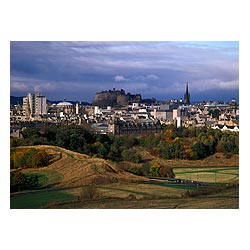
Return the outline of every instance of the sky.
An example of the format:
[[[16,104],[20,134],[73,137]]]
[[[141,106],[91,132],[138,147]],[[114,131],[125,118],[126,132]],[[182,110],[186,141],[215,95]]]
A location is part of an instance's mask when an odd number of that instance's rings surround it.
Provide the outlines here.
[[[40,92],[50,100],[57,100],[86,101],[91,103],[96,92],[115,88],[122,89],[133,94],[140,93],[143,98],[155,98],[159,100],[166,100],[183,98],[186,82],[188,82],[191,102],[206,100],[216,101],[220,100],[229,101],[233,98],[239,99],[239,43],[235,41],[184,42],[146,41],[126,41],[122,42],[112,41],[79,42],[45,41],[41,42],[35,41],[11,41],[10,46],[10,94],[14,96],[23,96],[30,92]]]

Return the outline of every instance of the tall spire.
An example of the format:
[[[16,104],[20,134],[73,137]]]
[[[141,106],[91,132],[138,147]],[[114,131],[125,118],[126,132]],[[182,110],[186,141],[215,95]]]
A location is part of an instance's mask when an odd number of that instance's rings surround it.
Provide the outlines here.
[[[188,83],[186,83],[186,91],[184,95],[184,104],[186,105],[190,105],[190,95],[188,89]]]

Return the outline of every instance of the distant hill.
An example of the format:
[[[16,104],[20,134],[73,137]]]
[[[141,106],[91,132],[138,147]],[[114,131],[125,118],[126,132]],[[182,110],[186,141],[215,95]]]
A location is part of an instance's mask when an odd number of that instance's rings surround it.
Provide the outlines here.
[[[10,105],[18,105],[18,104],[22,105],[23,103],[23,97],[20,97],[10,96]]]

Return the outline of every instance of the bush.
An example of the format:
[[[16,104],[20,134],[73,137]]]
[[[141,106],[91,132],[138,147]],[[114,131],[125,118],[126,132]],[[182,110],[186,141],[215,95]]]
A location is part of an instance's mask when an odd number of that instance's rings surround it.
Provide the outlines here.
[[[150,167],[149,172],[150,175],[155,177],[159,177],[174,178],[175,176],[174,171],[173,173],[173,168],[166,166],[162,166],[157,163],[155,164],[154,165]]]
[[[165,166],[161,166],[160,169],[160,176],[162,177],[171,178],[175,178],[175,174],[174,173],[173,168]]]
[[[142,158],[141,155],[140,155],[136,153],[135,153],[133,149],[131,150],[123,149],[125,150],[123,150],[121,155],[122,155],[123,160],[132,162],[138,164],[142,162]]]
[[[10,190],[11,192],[15,192],[25,190],[29,190],[37,188],[39,183],[38,176],[38,175],[31,174],[33,175],[26,175],[18,171],[19,172],[15,172],[11,173],[10,178]]]
[[[140,175],[141,173],[140,169],[135,167],[131,167],[127,170],[130,172],[137,175]]]
[[[80,197],[79,195],[80,200],[91,200],[98,197],[99,196],[98,193],[97,189],[95,185],[87,185],[89,186],[84,186],[81,188]]]

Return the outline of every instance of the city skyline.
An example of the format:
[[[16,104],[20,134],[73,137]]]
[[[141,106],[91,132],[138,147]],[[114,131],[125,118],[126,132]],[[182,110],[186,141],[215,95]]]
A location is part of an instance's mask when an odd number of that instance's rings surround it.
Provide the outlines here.
[[[14,96],[23,96],[30,92],[40,92],[51,100],[60,100],[65,99],[92,102],[96,92],[115,88],[124,90],[131,93],[140,93],[143,98],[155,98],[159,100],[165,100],[183,98],[186,82],[188,82],[191,102],[205,100],[222,100],[229,101],[234,97],[239,100],[239,42],[165,42],[160,42],[10,42],[10,93]]]

